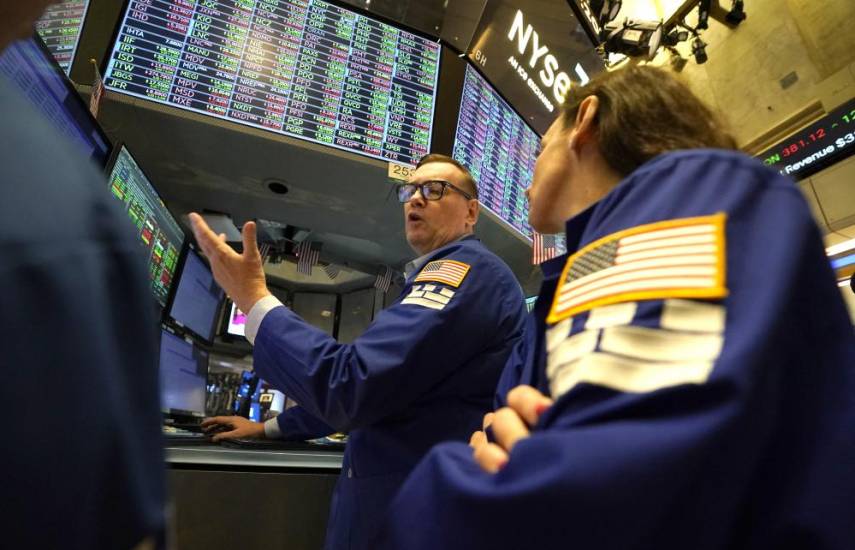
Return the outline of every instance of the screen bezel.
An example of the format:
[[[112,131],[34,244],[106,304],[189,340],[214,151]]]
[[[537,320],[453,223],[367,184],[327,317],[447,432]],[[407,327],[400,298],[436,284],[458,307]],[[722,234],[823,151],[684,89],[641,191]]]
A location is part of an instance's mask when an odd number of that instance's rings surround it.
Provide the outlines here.
[[[200,340],[207,345],[212,345],[217,332],[218,323],[222,307],[225,300],[225,293],[221,290],[221,295],[218,301],[216,312],[212,318],[209,332],[210,337],[198,333],[190,327],[184,324],[175,318],[172,311],[174,306],[179,286],[184,274],[184,269],[188,258],[191,254],[195,254],[198,258],[206,267],[210,272],[210,265],[206,258],[196,250],[195,246],[190,242],[185,233],[185,238],[178,261],[176,270],[177,274],[176,280],[174,284],[170,286],[167,302],[164,308],[164,319],[181,330],[188,333],[193,337]],[[211,276],[213,280],[213,272]]]
[[[104,168],[113,156],[116,148],[114,143],[109,138],[91,112],[88,105],[80,95],[71,79],[61,68],[41,38],[35,30],[30,38],[33,39],[36,44],[54,72],[61,77],[62,82],[73,97],[71,101],[76,103],[84,113],[83,116],[87,118],[98,135],[107,145],[107,150],[105,153],[104,158],[99,161],[96,156],[89,156],[88,158],[94,161],[99,167]]]
[[[110,176],[117,160],[123,149],[128,153],[151,186],[157,196],[164,205],[169,214],[182,231],[183,235],[183,239],[179,251],[179,260],[176,266],[176,277],[171,284],[163,305],[157,299],[151,292],[151,282],[149,281],[149,290],[152,295],[152,299],[156,306],[161,311],[160,321],[163,321],[166,309],[169,305],[177,282],[182,257],[189,238],[188,233],[180,222],[180,220],[170,209],[160,192],[154,184],[152,180],[128,147],[126,142],[118,142],[115,146],[108,162],[105,167],[104,173],[107,185],[106,189],[108,193],[110,192],[111,180]]]
[[[117,20],[103,56],[99,65],[99,69],[104,78],[105,89],[109,89],[111,93],[115,93],[132,98],[150,102],[162,107],[175,110],[179,112],[198,114],[203,116],[207,119],[211,119],[245,128],[249,128],[310,144],[334,149],[343,153],[350,154],[384,163],[406,163],[389,159],[380,158],[370,154],[331,144],[323,143],[281,131],[277,131],[250,124],[245,124],[233,119],[216,116],[181,107],[167,102],[162,102],[126,93],[106,87],[106,76],[108,67],[115,47],[120,35],[120,31],[131,0],[122,0]],[[337,0],[322,0],[339,8],[393,27],[398,30],[406,32],[435,43],[439,45],[432,106],[432,113],[427,155],[433,152],[434,136],[436,129],[435,121],[437,116],[440,84],[440,77],[442,70],[442,51],[445,46],[441,40],[422,31],[403,26],[401,23],[351,4]]]

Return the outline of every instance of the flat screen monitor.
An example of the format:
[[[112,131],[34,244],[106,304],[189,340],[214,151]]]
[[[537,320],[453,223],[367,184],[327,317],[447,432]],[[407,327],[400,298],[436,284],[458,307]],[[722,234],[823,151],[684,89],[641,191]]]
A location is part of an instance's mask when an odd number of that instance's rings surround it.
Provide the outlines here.
[[[528,221],[528,208],[524,192],[531,182],[535,163],[540,147],[540,138],[474,68],[467,64],[465,75],[452,156],[468,168],[478,183],[479,199],[484,206],[526,238],[532,239],[532,231]]]
[[[321,0],[281,0],[273,2],[188,2],[184,0],[129,0],[105,69],[106,88],[164,104],[386,160],[413,164],[430,150],[432,126],[440,50],[439,43]]]
[[[80,35],[89,5],[89,0],[65,0],[47,7],[44,14],[36,23],[36,29],[54,58],[65,73],[69,74],[79,41]]]
[[[112,146],[71,83],[53,59],[39,37],[34,37],[14,42],[0,54],[0,74],[20,89],[26,98],[36,106],[55,127],[56,131],[81,147],[84,153],[102,167],[107,162]]]
[[[205,415],[208,354],[184,339],[166,330],[161,330],[159,365],[161,408],[163,412],[201,417]]]
[[[246,314],[241,311],[234,303],[231,303],[230,311],[227,323],[226,331],[227,335],[245,337]]]
[[[171,286],[176,274],[177,266],[185,235],[178,222],[169,211],[147,176],[141,169],[126,147],[122,145],[117,152],[109,173],[110,191],[117,200],[121,201],[128,216],[138,231],[139,242],[146,252],[151,285],[154,296],[161,307],[165,307]]]
[[[219,310],[224,295],[222,290],[216,282],[209,267],[196,251],[188,246],[169,310],[169,316],[176,322],[207,342],[212,342]]]

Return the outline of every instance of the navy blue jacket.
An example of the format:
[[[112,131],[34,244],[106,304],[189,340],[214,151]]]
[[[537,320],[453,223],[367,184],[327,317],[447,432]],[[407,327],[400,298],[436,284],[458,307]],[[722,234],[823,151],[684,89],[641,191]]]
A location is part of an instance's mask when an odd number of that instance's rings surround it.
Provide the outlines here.
[[[264,317],[254,344],[254,367],[260,376],[302,405],[280,414],[279,426],[287,438],[317,436],[334,431],[349,432],[342,472],[333,497],[326,541],[327,549],[367,549],[393,495],[414,465],[437,443],[448,440],[465,441],[480,425],[484,413],[490,410],[498,378],[513,346],[521,336],[525,313],[521,288],[507,266],[474,238],[466,238],[436,250],[419,272],[410,275],[400,297],[379,315],[366,331],[351,344],[340,344],[284,307],[274,308]]]
[[[819,234],[805,202],[794,183],[737,152],[698,150],[663,155],[640,167],[594,206],[567,222],[569,254],[544,265],[545,283],[527,325],[524,343],[517,347],[499,386],[500,402],[516,384],[531,384],[556,400],[527,437],[516,444],[505,467],[495,476],[480,470],[466,445],[449,443],[435,447],[413,471],[394,501],[380,548],[456,550],[541,548],[610,549],[766,549],[773,548],[852,549],[855,536],[855,338]]]
[[[63,548],[87,550],[130,548],[149,535],[158,535],[164,527],[165,484],[157,378],[156,323],[144,261],[127,218],[110,196],[105,178],[5,81],[0,77],[0,188],[0,332],[4,341],[0,353],[0,401],[4,409],[3,443],[0,455],[0,485],[3,497],[2,532],[3,548]]]

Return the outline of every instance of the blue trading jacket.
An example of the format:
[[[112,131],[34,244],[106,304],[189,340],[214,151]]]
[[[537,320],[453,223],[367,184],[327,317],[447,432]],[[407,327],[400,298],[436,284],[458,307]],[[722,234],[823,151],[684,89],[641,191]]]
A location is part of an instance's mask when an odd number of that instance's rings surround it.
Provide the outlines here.
[[[5,412],[0,474],[4,508],[0,525],[3,548],[57,548],[87,550],[132,548],[148,536],[161,537],[165,523],[166,487],[157,378],[156,322],[143,257],[129,222],[110,193],[104,177],[73,144],[23,98],[18,89],[0,78],[0,285],[0,331],[2,335],[0,399]]]
[[[778,548],[853,549],[855,534],[855,338],[815,224],[795,184],[752,160],[734,152],[698,150],[672,153],[654,159],[623,180],[608,196],[567,223],[569,255],[544,265],[545,283],[527,326],[524,343],[517,347],[499,386],[500,399],[519,382],[532,385],[556,399],[527,438],[516,443],[506,467],[494,476],[480,470],[465,444],[448,443],[435,447],[411,474],[394,501],[380,548],[454,550],[552,548],[597,549],[759,549]]]
[[[490,410],[498,378],[512,348],[521,337],[525,311],[521,289],[507,266],[474,238],[466,238],[436,250],[419,272],[411,275],[397,301],[379,314],[373,324],[351,344],[340,344],[283,307],[271,310],[263,319],[254,346],[254,367],[260,376],[301,404],[279,416],[284,437],[295,438],[316,436],[335,431],[350,432],[341,475],[333,497],[325,547],[332,549],[371,548],[369,542],[394,494],[411,469],[435,443],[448,440],[464,441],[479,427],[484,413]]]

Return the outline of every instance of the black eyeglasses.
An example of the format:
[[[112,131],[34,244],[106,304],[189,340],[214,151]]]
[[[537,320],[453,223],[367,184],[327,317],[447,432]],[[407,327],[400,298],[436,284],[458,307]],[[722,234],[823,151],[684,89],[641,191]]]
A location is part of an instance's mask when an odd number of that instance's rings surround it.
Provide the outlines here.
[[[470,201],[475,198],[473,195],[463,190],[447,181],[437,180],[431,180],[418,184],[409,183],[398,185],[397,190],[398,198],[401,203],[405,203],[412,199],[412,198],[418,190],[425,200],[439,200],[443,197],[446,187],[450,187]]]

